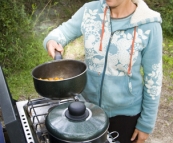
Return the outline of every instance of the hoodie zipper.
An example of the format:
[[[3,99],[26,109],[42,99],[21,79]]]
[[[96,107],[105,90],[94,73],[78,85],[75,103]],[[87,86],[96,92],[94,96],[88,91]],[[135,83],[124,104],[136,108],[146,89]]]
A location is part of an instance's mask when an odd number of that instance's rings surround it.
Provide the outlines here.
[[[116,31],[115,31],[112,33],[111,34],[107,48],[105,58],[105,64],[103,69],[103,73],[101,81],[100,94],[99,105],[101,108],[102,97],[102,93],[103,83],[105,75],[105,73],[107,65],[107,61],[108,53],[111,41],[113,36]],[[134,29],[134,37],[132,41],[132,44],[130,56],[130,61],[128,70],[127,72],[129,76],[131,73],[132,63],[132,59],[134,52],[134,45],[136,34],[136,26]],[[101,38],[99,50],[102,51],[102,42],[104,33],[104,29],[105,23],[106,14],[108,7],[106,7],[104,11],[104,15],[103,19],[102,28],[101,37],[99,38]]]
[[[102,97],[102,91],[103,83],[105,75],[105,73],[107,65],[108,52],[110,47],[110,42],[111,44],[112,38],[113,36],[116,31],[115,31],[112,33],[111,34],[108,45],[107,47],[108,47],[106,51],[105,59],[104,70],[103,68],[103,73],[101,81],[100,94],[99,106],[101,107]],[[131,73],[132,63],[132,59],[134,52],[134,44],[136,36],[136,26],[134,29],[134,36],[132,42],[131,52],[130,55],[130,59],[128,71],[128,75],[132,74]]]
[[[102,91],[103,83],[105,75],[105,73],[107,65],[107,61],[108,53],[111,41],[114,33],[112,33],[110,37],[109,42],[107,47],[108,47],[106,51],[105,59],[104,70],[103,68],[103,73],[101,81],[100,94],[99,106],[101,107],[102,97]]]

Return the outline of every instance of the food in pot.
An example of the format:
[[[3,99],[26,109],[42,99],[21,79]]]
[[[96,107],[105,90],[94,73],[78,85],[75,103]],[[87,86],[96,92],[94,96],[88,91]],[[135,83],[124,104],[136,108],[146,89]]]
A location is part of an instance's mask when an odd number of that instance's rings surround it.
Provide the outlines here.
[[[52,78],[39,78],[40,80],[51,81],[56,81],[63,80],[63,78],[61,77],[56,77]]]

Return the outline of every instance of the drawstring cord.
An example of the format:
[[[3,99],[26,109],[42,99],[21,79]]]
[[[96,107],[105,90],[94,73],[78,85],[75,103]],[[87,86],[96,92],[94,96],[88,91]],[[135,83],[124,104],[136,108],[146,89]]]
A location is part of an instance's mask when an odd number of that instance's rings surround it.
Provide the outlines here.
[[[130,62],[128,68],[128,75],[132,74],[131,73],[132,63],[132,59],[134,52],[134,44],[136,36],[136,26],[134,29],[134,37],[133,37],[131,50],[130,57]]]
[[[130,56],[130,60],[128,68],[128,75],[132,74],[131,73],[132,65],[132,60],[134,52],[134,44],[136,36],[136,26],[134,29],[134,36],[132,42],[131,51]],[[104,16],[102,24],[102,31],[100,37],[101,35],[100,39],[101,37],[100,44],[99,51],[102,51],[102,42],[104,34],[105,19],[106,15],[106,14],[108,7],[106,7],[104,11]]]
[[[101,35],[100,46],[99,50],[102,51],[102,43],[104,32],[105,20],[106,14],[108,7],[106,7],[104,11],[104,16],[102,24],[102,31]]]

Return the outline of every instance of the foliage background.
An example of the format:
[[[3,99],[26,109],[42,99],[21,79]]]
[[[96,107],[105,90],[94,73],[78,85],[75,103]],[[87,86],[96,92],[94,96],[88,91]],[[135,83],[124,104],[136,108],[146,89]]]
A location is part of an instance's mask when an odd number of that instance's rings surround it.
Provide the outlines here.
[[[145,1],[148,5],[150,7],[154,10],[160,12],[161,16],[163,21],[162,26],[164,34],[164,36],[171,38],[171,37],[173,34],[173,0],[158,0],[160,1],[156,0],[145,0]]]
[[[0,65],[3,69],[4,73],[7,78],[7,80],[14,98],[18,100],[21,97],[26,98],[26,96],[31,96],[35,92],[32,83],[32,79],[31,72],[33,68],[38,65],[47,61],[52,60],[47,54],[43,48],[42,43],[45,36],[50,30],[65,21],[70,18],[73,13],[86,2],[92,1],[90,0],[31,0],[7,0],[5,1],[0,1],[1,8],[0,9]],[[160,12],[163,20],[162,27],[163,27],[164,41],[163,45],[164,75],[172,79],[173,79],[173,40],[170,38],[173,34],[173,0],[146,0],[146,3],[154,10]]]

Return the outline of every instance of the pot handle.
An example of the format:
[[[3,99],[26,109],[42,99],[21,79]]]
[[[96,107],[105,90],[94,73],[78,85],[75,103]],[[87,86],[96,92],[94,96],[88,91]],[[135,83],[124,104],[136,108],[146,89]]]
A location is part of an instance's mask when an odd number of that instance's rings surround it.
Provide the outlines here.
[[[108,132],[109,136],[113,139],[111,140],[115,142],[116,143],[119,143],[119,141],[116,142],[115,141],[116,138],[118,138],[119,134],[117,131],[113,131],[109,133]],[[111,134],[113,134],[117,135],[115,136]]]
[[[62,59],[62,56],[60,52],[56,50],[55,53],[54,60],[58,60]]]

